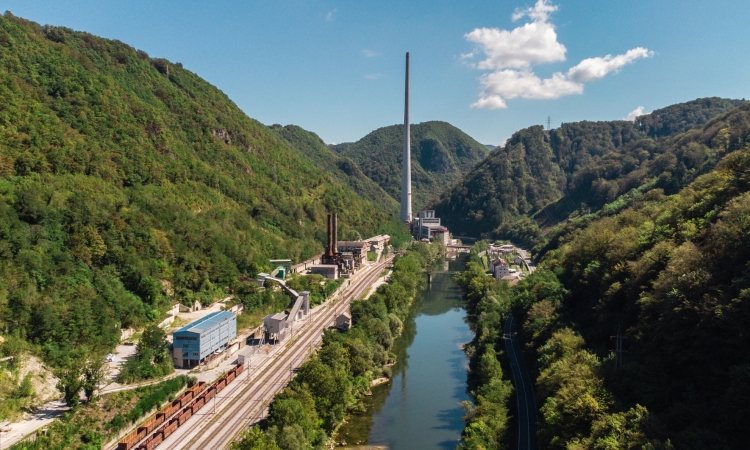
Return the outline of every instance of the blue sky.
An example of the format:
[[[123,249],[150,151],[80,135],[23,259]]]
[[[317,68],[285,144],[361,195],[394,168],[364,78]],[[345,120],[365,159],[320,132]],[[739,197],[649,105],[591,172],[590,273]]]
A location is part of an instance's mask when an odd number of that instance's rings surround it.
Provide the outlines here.
[[[412,78],[412,123],[438,119],[452,123],[483,143],[498,144],[518,129],[545,122],[550,115],[553,127],[565,121],[622,119],[641,105],[646,112],[671,104],[709,96],[750,98],[747,19],[750,15],[750,2],[731,0],[584,1],[580,0],[484,1],[301,1],[180,1],[2,0],[0,9],[40,23],[64,26],[123,41],[147,53],[181,63],[226,93],[250,116],[266,124],[296,124],[319,134],[327,143],[354,141],[375,129],[403,121],[403,68],[405,51],[411,52]]]

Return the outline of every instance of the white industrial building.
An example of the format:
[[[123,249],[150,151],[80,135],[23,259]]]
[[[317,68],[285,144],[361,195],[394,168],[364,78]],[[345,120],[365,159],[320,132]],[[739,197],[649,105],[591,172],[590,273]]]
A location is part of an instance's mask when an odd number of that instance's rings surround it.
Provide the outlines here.
[[[424,210],[419,212],[417,217],[413,219],[411,224],[413,237],[418,240],[428,239],[427,240],[435,241],[435,233],[439,234],[437,241],[447,244],[450,238],[449,233],[447,228],[441,225],[441,219],[436,217],[434,210]]]
[[[330,279],[335,280],[339,279],[339,269],[338,265],[334,264],[321,264],[310,267],[310,273],[322,275]]]

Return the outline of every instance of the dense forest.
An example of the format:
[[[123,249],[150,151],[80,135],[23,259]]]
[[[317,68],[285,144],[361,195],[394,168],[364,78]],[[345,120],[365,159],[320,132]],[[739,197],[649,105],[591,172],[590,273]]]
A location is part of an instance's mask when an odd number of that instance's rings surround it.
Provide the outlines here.
[[[411,149],[413,209],[415,213],[424,208],[444,191],[456,183],[487,155],[488,149],[449,123],[433,121],[411,125]],[[404,137],[404,129],[402,125],[394,125],[375,130],[355,143],[347,143],[330,146],[336,153],[355,162],[362,172],[384,189],[392,198],[400,202],[402,175],[402,157]]]
[[[354,191],[364,198],[372,202],[386,212],[398,215],[400,210],[400,203],[385,191],[364,173],[352,159],[335,154],[315,133],[307,131],[295,125],[274,125],[270,128],[280,135],[294,149],[304,158],[325,171],[335,180],[341,184],[350,186]]]
[[[542,236],[539,270],[514,286],[498,287],[480,266],[469,266],[459,278],[466,287],[468,308],[477,322],[478,337],[469,352],[490,351],[478,344],[484,334],[494,338],[502,331],[500,318],[510,310],[522,322],[521,333],[526,343],[526,358],[535,378],[540,421],[540,439],[543,448],[745,449],[750,401],[750,361],[744,349],[749,343],[746,330],[750,327],[750,227],[750,106],[746,102],[698,127],[647,147],[643,141],[617,156],[614,152],[600,160],[614,160],[646,150],[642,163],[632,165],[634,187],[608,199],[598,211],[576,216]],[[507,413],[500,408],[487,418],[478,413],[468,418],[466,437],[488,429],[489,418],[502,425]],[[624,351],[618,364],[611,336],[624,336]],[[612,179],[621,180],[623,172],[612,171]],[[655,130],[670,129],[662,123]],[[501,349],[495,338],[493,350]]]
[[[743,101],[707,98],[667,107],[637,118],[635,122],[625,121],[568,123],[547,132],[539,125],[516,132],[503,147],[498,147],[470,173],[432,205],[452,231],[476,236],[494,232],[495,237],[521,239],[525,245],[533,246],[536,242],[527,242],[541,234],[527,219],[532,216],[542,228],[553,226],[571,216],[598,210],[623,195],[648,183],[664,189],[667,194],[674,193],[714,166],[726,150],[736,145],[728,136],[716,136],[712,127],[722,128],[712,119],[744,103]],[[722,144],[713,145],[706,138],[683,132],[701,126],[712,139],[727,140]]]
[[[55,367],[75,348],[104,353],[119,341],[120,328],[153,323],[173,301],[210,303],[216,298],[241,289],[245,280],[268,265],[268,258],[290,258],[297,261],[323,251],[327,211],[338,211],[341,239],[389,233],[400,243],[409,238],[402,224],[310,160],[271,129],[246,116],[226,95],[177,63],[150,56],[123,43],[64,28],[40,25],[6,14],[0,18],[0,279],[0,330],[14,344],[2,346],[6,353],[27,345]]]

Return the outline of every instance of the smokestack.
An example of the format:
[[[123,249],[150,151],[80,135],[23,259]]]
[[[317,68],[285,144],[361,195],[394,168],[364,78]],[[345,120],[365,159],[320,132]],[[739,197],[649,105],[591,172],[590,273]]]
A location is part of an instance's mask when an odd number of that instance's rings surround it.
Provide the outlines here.
[[[403,222],[411,222],[412,218],[411,187],[411,172],[410,149],[410,120],[409,93],[410,83],[409,70],[410,66],[409,61],[409,51],[406,55],[405,95],[404,128],[404,145],[402,163],[402,183],[401,212],[400,217]]]
[[[326,251],[326,257],[333,257],[332,245],[333,241],[333,223],[332,214],[328,214],[327,221],[327,230],[328,236]]]
[[[337,213],[333,213],[333,239],[332,244],[333,242],[332,248],[333,254],[335,254],[339,253],[338,250],[338,242],[337,235],[338,237],[337,217]]]

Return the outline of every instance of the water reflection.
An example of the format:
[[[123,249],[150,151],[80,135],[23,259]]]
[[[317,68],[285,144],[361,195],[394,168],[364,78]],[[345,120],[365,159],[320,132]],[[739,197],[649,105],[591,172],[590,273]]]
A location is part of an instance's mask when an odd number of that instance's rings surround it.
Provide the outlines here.
[[[419,294],[413,306],[411,315],[404,321],[404,333],[394,344],[393,350],[398,358],[391,383],[373,388],[373,394],[364,401],[364,412],[352,414],[341,429],[337,440],[352,445],[362,444],[386,446],[391,449],[452,449],[458,444],[463,426],[460,402],[469,398],[466,392],[466,372],[468,360],[460,347],[471,340],[472,334],[464,319],[465,313],[462,307],[461,290],[452,280],[452,272],[463,270],[466,260],[465,256],[457,260],[441,262],[433,267],[433,285]]]

